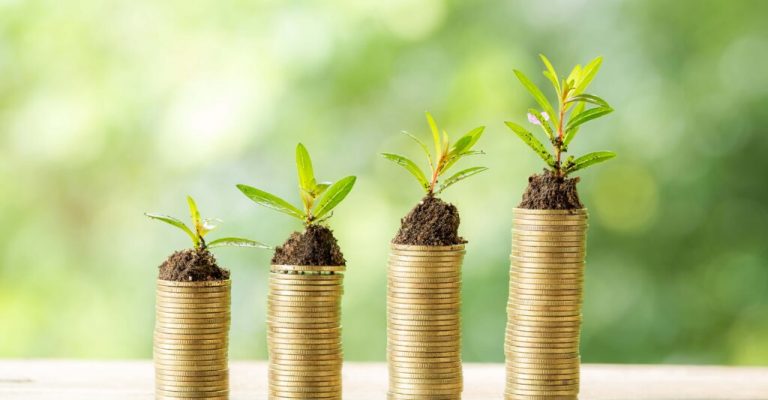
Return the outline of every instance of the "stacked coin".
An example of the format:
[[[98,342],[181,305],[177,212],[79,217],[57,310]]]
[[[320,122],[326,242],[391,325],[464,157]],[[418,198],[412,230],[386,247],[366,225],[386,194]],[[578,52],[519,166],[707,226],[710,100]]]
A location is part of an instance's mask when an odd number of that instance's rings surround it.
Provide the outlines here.
[[[464,253],[464,245],[448,246],[416,246],[392,244],[389,260],[388,281],[388,344],[389,388],[388,399],[419,400],[434,400],[460,399],[463,388],[462,368],[460,350],[460,305],[461,269]]]
[[[156,399],[186,399],[190,398],[211,399],[229,399],[228,336],[230,324],[230,303],[231,281],[180,282],[157,280],[156,321],[154,337],[154,358],[156,378]]]
[[[341,399],[342,391],[341,371],[343,359],[341,337],[341,311],[340,304],[343,291],[343,276],[344,266],[297,266],[273,265],[270,272],[268,303],[269,386],[270,399]]]
[[[505,345],[507,376],[505,399],[577,399],[579,388],[579,344],[584,264],[587,222],[587,213],[585,209],[573,210],[539,210],[515,209],[507,314],[508,318]]]

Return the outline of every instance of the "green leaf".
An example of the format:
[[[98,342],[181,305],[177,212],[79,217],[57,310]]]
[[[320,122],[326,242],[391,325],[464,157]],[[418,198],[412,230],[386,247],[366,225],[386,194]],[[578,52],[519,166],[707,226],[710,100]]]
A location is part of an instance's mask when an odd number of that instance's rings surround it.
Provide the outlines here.
[[[427,119],[432,135],[435,148],[435,156],[437,160],[441,152],[441,147],[440,136],[438,128],[436,122],[430,112],[426,112]]]
[[[551,126],[548,121],[544,120],[544,119],[539,111],[531,108],[527,111],[539,122],[539,124],[542,128],[550,141],[554,141],[554,132]]]
[[[566,80],[569,88],[575,88],[581,79],[582,73],[582,69],[581,65],[578,64],[574,66],[574,67]]]
[[[578,132],[579,126],[565,132],[563,143],[563,148],[565,152],[569,144]],[[584,111],[586,102],[578,102],[571,112],[570,119],[574,118]]]
[[[331,185],[331,182],[323,182],[316,184],[314,194],[315,192],[315,197],[317,197],[324,193],[327,188]]]
[[[300,188],[309,193],[314,193],[316,182],[313,170],[312,162],[309,153],[303,144],[299,143],[296,148],[296,162]]]
[[[508,121],[504,123],[524,142],[535,151],[537,155],[543,159],[550,167],[555,168],[555,159],[546,149],[542,143],[537,139],[531,133],[521,126],[512,122]]]
[[[472,167],[460,171],[450,177],[444,181],[437,193],[440,193],[449,187],[456,183],[469,177],[480,173],[487,170],[487,167]]]
[[[242,184],[238,184],[237,187],[243,194],[258,204],[289,215],[302,220],[306,217],[302,211],[286,201],[276,196],[253,187]]]
[[[428,161],[430,166],[434,165],[433,164],[431,155],[426,144],[418,138],[415,136],[407,132],[403,131],[402,133],[406,135],[418,144],[423,151]]]
[[[550,61],[543,54],[539,54],[542,61],[545,65],[548,71],[544,71],[544,76],[548,78],[552,84],[558,94],[558,98],[561,94],[561,87],[559,83],[559,79],[555,70]]]
[[[582,101],[586,103],[590,103],[598,106],[610,108],[610,105],[606,101],[599,97],[594,95],[586,94],[580,94],[569,98],[566,102],[566,104],[575,102]]]
[[[599,151],[584,155],[572,161],[571,165],[566,165],[566,173],[571,173],[585,168],[592,165],[603,162],[610,159],[615,157],[617,155],[615,153],[608,151]]]
[[[349,193],[353,187],[356,180],[356,176],[348,176],[343,178],[332,185],[328,188],[315,209],[314,215],[316,218],[320,218],[327,214],[339,204]]]
[[[186,233],[192,240],[196,249],[199,243],[199,239],[197,235],[179,219],[169,216],[157,214],[149,213],[145,213],[146,217],[164,222],[180,229]]]
[[[610,113],[614,110],[609,107],[597,107],[582,112],[577,115],[569,120],[567,124],[566,131],[573,129],[591,120],[601,117]]]
[[[594,78],[601,66],[602,62],[602,57],[597,57],[585,66],[582,72],[580,81],[575,88],[575,94],[579,94],[583,92],[588,86]]]
[[[539,88],[528,78],[522,72],[518,70],[513,70],[519,80],[534,98],[544,111],[548,113],[553,120],[556,121],[556,114],[553,108],[549,102]]]
[[[387,153],[381,153],[385,158],[403,167],[415,177],[418,181],[422,188],[426,190],[429,186],[429,182],[426,177],[422,171],[414,162],[407,158],[403,156],[395,154]]]
[[[442,169],[439,174],[445,173],[448,170],[457,162],[466,155],[485,154],[481,151],[471,151],[472,147],[478,142],[484,131],[485,127],[481,126],[472,130],[460,138],[459,138],[450,151]]]
[[[196,203],[192,197],[188,195],[187,197],[187,201],[191,219],[194,227],[198,235],[202,236],[200,230],[202,223],[200,214]]]
[[[224,246],[237,247],[248,247],[257,248],[270,249],[271,247],[267,245],[260,242],[248,239],[243,238],[231,237],[227,237],[214,240],[207,244],[207,248],[226,247]]]

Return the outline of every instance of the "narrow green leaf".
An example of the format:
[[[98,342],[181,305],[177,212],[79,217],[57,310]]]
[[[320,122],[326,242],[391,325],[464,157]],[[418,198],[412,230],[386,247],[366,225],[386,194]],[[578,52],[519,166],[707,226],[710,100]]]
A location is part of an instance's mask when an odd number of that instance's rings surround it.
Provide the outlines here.
[[[579,94],[583,92],[588,86],[594,78],[601,66],[602,62],[602,57],[597,57],[586,65],[582,73],[582,77],[575,89],[575,94]]]
[[[539,88],[528,78],[522,72],[518,70],[513,70],[519,80],[534,98],[544,111],[556,122],[557,115],[549,102]]]
[[[195,201],[192,197],[188,195],[187,200],[191,220],[196,232],[200,235],[200,229],[202,225],[201,217],[197,206]]]
[[[478,142],[484,131],[485,127],[481,126],[474,129],[469,132],[458,139],[451,149],[450,153],[459,154],[463,153],[469,150]]]
[[[580,64],[578,64],[574,66],[574,67],[566,80],[571,88],[575,88],[581,79],[582,73],[582,68]]]
[[[544,76],[548,78],[552,84],[556,91],[559,98],[561,94],[561,87],[559,83],[559,79],[555,70],[548,58],[542,54],[538,54],[545,65],[548,71],[544,71]]]
[[[469,177],[480,173],[487,170],[487,167],[472,167],[460,171],[445,180],[438,191],[438,194],[454,184]]]
[[[566,104],[581,101],[599,106],[604,107],[610,108],[610,105],[606,101],[599,97],[594,95],[588,94],[580,94],[569,98],[566,102]]]
[[[271,249],[271,247],[267,245],[260,242],[248,239],[243,238],[231,237],[227,237],[214,240],[208,243],[206,247],[210,248],[223,247],[227,246],[234,247],[249,247],[256,248]]]
[[[504,123],[532,149],[536,152],[536,154],[544,160],[549,166],[554,168],[555,164],[555,159],[546,149],[542,143],[537,139],[531,133],[521,126],[512,122],[508,121]]]
[[[253,187],[242,184],[238,184],[237,187],[243,194],[258,204],[289,215],[302,220],[306,217],[302,211],[286,201],[276,196]]]
[[[435,150],[435,158],[438,159],[441,151],[441,147],[439,130],[435,121],[431,113],[427,112],[426,113],[427,120],[432,134]]]
[[[566,127],[566,131],[570,130],[583,124],[591,120],[601,117],[610,113],[614,110],[609,107],[597,107],[582,112],[577,115],[569,120]]]
[[[300,188],[304,190],[308,193],[314,193],[316,183],[311,159],[307,150],[303,144],[299,143],[296,148],[296,161],[299,183]]]
[[[186,233],[192,240],[195,247],[197,247],[199,242],[198,236],[188,227],[180,220],[176,218],[169,216],[158,214],[149,213],[145,213],[146,216],[152,219],[158,220],[166,223],[180,229]]]
[[[580,128],[578,126],[574,128],[565,132],[563,143],[563,148],[566,152],[569,144],[578,132]],[[578,102],[571,112],[570,119],[573,119],[581,113],[583,112],[586,103],[582,101],[583,102]]]
[[[328,188],[315,209],[314,214],[315,218],[321,218],[337,206],[349,193],[352,189],[356,180],[356,176],[348,176],[343,178],[332,185]]]
[[[315,197],[318,197],[325,192],[325,191],[331,184],[331,182],[322,182],[315,185]]]
[[[570,164],[565,166],[566,173],[571,173],[585,168],[592,165],[603,162],[615,157],[616,155],[615,153],[608,151],[600,151],[596,152],[590,153],[575,159]]]
[[[549,123],[550,122],[545,120],[539,111],[531,108],[528,111],[537,121],[551,142],[554,140],[554,133],[553,129]]]
[[[395,154],[387,153],[381,153],[385,158],[403,167],[415,177],[419,183],[422,188],[426,190],[429,186],[429,182],[426,177],[422,171],[414,162],[407,158],[403,156]]]
[[[428,161],[430,166],[434,165],[433,164],[431,155],[426,144],[417,137],[409,133],[410,132],[403,131],[402,133],[406,135],[418,144],[423,151]]]

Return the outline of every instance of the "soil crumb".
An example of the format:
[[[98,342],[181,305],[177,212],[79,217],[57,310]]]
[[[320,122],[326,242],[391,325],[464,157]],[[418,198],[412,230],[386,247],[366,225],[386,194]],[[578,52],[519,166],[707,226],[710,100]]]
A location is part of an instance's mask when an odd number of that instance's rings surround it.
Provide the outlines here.
[[[320,225],[310,225],[302,232],[294,232],[283,245],[276,248],[275,253],[271,261],[273,265],[294,265],[317,266],[338,266],[347,265],[342,253],[332,232],[328,227]]]
[[[159,278],[164,280],[177,281],[219,281],[229,279],[230,275],[230,271],[217,265],[216,260],[211,252],[205,249],[199,250],[190,249],[174,252],[170,257],[159,266]]]
[[[535,174],[529,177],[529,183],[527,188],[523,195],[522,200],[518,207],[526,209],[555,210],[570,210],[584,208],[579,198],[576,185],[579,181],[579,177],[568,178],[558,177],[551,171],[545,169],[542,174]]]
[[[460,222],[459,212],[454,205],[447,203],[436,197],[429,195],[421,200],[401,221],[401,226],[396,236],[393,240],[394,244],[437,246],[446,246],[467,243],[464,239],[458,235],[458,229]]]

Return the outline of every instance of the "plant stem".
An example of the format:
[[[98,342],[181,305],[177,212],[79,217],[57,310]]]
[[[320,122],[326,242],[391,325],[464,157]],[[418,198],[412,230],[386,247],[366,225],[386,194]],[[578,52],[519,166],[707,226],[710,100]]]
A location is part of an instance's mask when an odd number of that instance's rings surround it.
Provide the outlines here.
[[[564,139],[563,123],[565,116],[565,106],[567,97],[569,90],[567,86],[563,91],[561,99],[559,99],[559,115],[557,131],[557,138],[554,144],[553,143],[556,156],[556,162],[555,171],[558,176],[563,176],[561,165],[561,161],[562,147]]]

